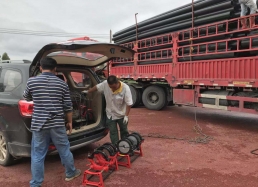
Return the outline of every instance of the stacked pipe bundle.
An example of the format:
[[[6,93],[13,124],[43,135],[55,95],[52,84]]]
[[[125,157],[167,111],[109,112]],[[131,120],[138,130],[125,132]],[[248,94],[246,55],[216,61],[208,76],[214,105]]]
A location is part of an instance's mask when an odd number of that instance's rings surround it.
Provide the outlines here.
[[[191,3],[173,10],[169,11],[146,20],[138,23],[138,39],[142,39],[154,36],[176,31],[190,28],[192,25],[192,5]],[[237,0],[200,0],[194,2],[194,27],[199,26],[215,22],[220,21],[231,19],[240,16],[240,7]],[[137,26],[133,25],[117,32],[113,36],[113,41],[118,44],[130,42],[136,40],[136,27]]]
[[[249,49],[250,44],[250,40],[249,38],[238,41],[235,39],[242,37],[256,35],[252,40],[252,47],[258,47],[258,30],[254,30],[250,32],[237,31],[239,26],[237,21],[231,22],[227,27],[224,21],[240,17],[241,8],[237,0],[200,0],[194,2],[194,27],[221,22],[215,26],[204,27],[199,30],[199,33],[193,31],[193,36],[189,36],[189,32],[182,32],[182,30],[186,30],[192,28],[192,3],[164,13],[138,23],[138,56],[137,60],[139,65],[166,63],[173,62],[172,53],[172,33],[180,31],[179,33],[178,50],[178,61],[181,62],[201,60],[216,59],[250,56],[258,55],[258,51],[230,52],[232,50],[237,50],[238,46],[241,49]],[[133,48],[136,40],[136,26],[134,25],[117,32],[112,36],[115,43],[124,45],[129,48]],[[133,59],[116,59],[112,65],[113,66],[133,66],[134,64]],[[218,33],[226,33],[226,31],[235,31],[230,34],[215,34]],[[206,54],[207,50],[209,53],[215,52],[212,54]],[[207,41],[212,43],[206,45]],[[191,47],[188,47],[191,40]],[[214,42],[218,41],[217,46]],[[205,39],[201,37],[205,35]],[[199,46],[194,45],[199,43]],[[223,52],[227,49],[228,52]],[[216,53],[221,51],[222,53]],[[211,35],[211,37],[206,36]]]

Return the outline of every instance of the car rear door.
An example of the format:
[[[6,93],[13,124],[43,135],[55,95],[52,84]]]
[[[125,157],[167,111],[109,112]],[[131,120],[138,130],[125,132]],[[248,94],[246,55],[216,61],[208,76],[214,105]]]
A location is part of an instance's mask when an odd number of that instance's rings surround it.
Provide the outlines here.
[[[67,57],[78,56],[78,60],[73,60],[73,62],[70,61],[60,60],[63,64],[76,65],[83,65],[89,67],[95,67],[105,63],[115,58],[124,58],[124,59],[133,57],[134,53],[133,50],[116,44],[104,43],[89,41],[81,40],[69,41],[59,43],[55,43],[49,44],[43,47],[37,54],[31,64],[30,71],[31,77],[39,66],[39,63],[41,59],[49,55],[53,54],[56,56],[61,53],[60,58],[65,56]]]
[[[18,101],[21,99],[23,91],[24,91],[26,83],[26,79],[25,72],[21,69],[15,67],[15,65],[11,66],[1,66],[0,64],[0,130],[3,132],[11,132],[8,137],[9,141],[12,141],[13,139],[20,140],[20,142],[23,142],[24,137],[24,131],[27,131],[25,127],[24,125],[26,125],[23,120],[23,119],[20,114],[18,107]],[[26,66],[27,69],[30,66]],[[28,75],[28,70],[26,72]],[[29,128],[27,125],[26,127]]]

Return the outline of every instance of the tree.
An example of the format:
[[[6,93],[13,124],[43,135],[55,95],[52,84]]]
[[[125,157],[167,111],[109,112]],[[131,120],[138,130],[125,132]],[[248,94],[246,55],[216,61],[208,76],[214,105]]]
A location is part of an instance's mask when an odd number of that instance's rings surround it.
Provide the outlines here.
[[[10,59],[7,53],[5,53],[7,52],[3,53],[2,58],[2,60],[10,60]]]

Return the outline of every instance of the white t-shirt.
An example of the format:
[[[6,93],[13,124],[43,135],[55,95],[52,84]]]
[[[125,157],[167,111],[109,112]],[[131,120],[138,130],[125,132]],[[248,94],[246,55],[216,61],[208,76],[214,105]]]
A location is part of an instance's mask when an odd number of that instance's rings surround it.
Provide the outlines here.
[[[110,120],[111,116],[113,121],[114,120],[124,118],[126,110],[126,106],[130,106],[133,104],[131,91],[128,85],[122,82],[121,81],[122,87],[122,91],[116,94],[113,93],[106,80],[96,86],[98,91],[104,93],[104,94],[106,101],[106,110],[107,116]]]

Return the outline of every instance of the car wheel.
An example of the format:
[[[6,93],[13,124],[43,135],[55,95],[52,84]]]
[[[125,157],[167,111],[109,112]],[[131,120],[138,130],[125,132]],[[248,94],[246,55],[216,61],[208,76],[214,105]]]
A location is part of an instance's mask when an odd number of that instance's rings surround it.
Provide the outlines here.
[[[160,110],[166,106],[167,100],[165,90],[158,86],[148,86],[144,91],[142,97],[142,101],[145,107],[151,110]]]
[[[133,103],[132,107],[134,108],[138,107],[141,101],[141,95],[140,91],[133,86],[129,86],[131,91]]]
[[[0,165],[5,166],[6,166],[10,165],[14,163],[14,157],[13,159],[12,155],[10,155],[8,148],[7,140],[4,134],[0,131]]]

